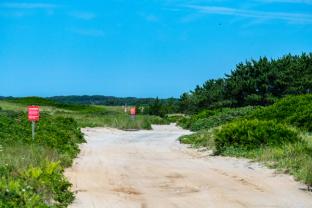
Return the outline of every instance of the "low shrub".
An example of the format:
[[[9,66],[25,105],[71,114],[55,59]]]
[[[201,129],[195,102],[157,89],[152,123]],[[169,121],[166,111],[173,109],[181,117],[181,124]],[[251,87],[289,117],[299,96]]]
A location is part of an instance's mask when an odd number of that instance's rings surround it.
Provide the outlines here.
[[[200,113],[192,115],[193,116],[186,116],[182,118],[178,121],[178,126],[179,124],[182,128],[189,129],[190,129],[193,123],[200,119],[203,119],[215,114],[215,112],[211,110],[204,110],[200,112]]]
[[[227,108],[221,109],[214,114],[206,118],[200,119],[196,121],[192,124],[191,129],[193,131],[197,131],[201,129],[208,129],[222,125],[226,123],[243,117],[249,114],[256,109],[254,108],[256,107],[244,107],[240,108]]]
[[[177,123],[181,121],[181,120],[185,118],[185,115],[183,114],[169,114],[165,116],[165,119],[170,123]]]
[[[13,167],[9,168],[5,168],[1,167],[0,170],[2,169],[6,170],[5,175],[2,171],[2,176],[0,182],[0,207],[13,207],[11,208],[20,207],[66,207],[72,202],[74,198],[73,194],[70,190],[71,185],[67,181],[63,175],[63,169],[58,163],[54,163],[46,162],[45,166],[39,167],[31,167],[23,172],[16,172],[12,173],[9,171],[14,171]]]
[[[182,128],[190,129],[192,131],[198,131],[204,129],[208,129],[216,127],[226,123],[235,119],[241,118],[249,114],[256,109],[253,107],[247,106],[249,107],[235,108],[224,108],[212,110],[205,110],[197,114],[190,117],[186,117],[180,120],[178,123]]]
[[[224,125],[222,128],[216,131],[216,146],[217,152],[221,153],[229,147],[247,149],[251,149],[260,148],[264,146],[275,146],[280,145],[284,143],[291,143],[300,141],[300,137],[296,131],[283,124],[280,124],[275,121],[246,120],[239,120]]]
[[[184,144],[188,144],[195,148],[204,147],[206,147],[212,150],[215,150],[215,141],[214,137],[213,132],[212,130],[206,131],[208,130],[202,130],[204,131],[200,131],[193,134],[187,135],[185,135],[179,138],[179,141]]]
[[[312,94],[307,94],[305,95],[296,95],[288,96],[278,101],[271,106],[266,107],[258,110],[252,113],[248,118],[254,119],[265,120],[275,120],[295,126],[304,130],[312,131],[312,124],[311,120],[312,118]]]
[[[73,201],[73,194],[70,190],[70,184],[63,175],[63,168],[69,166],[79,152],[78,144],[84,142],[84,140],[76,121],[71,118],[65,118],[42,113],[41,118],[36,127],[36,135],[35,140],[32,140],[31,131],[31,123],[27,120],[27,116],[25,112],[4,111],[0,111],[0,207],[18,208],[23,207],[66,207]]]
[[[312,164],[310,163],[306,165],[305,175],[304,179],[305,185],[306,183],[308,187],[308,191],[312,191]]]
[[[55,150],[61,155],[65,155],[66,159],[68,154],[70,158],[74,158],[79,152],[78,144],[84,142],[84,140],[77,123],[74,119],[70,118],[65,118],[56,116],[52,116],[48,114],[44,113],[41,114],[41,118],[36,127],[36,134],[35,141],[32,141],[31,130],[31,125],[27,118],[26,113],[20,112],[6,111],[0,113],[0,145],[6,146],[11,145],[16,143],[20,143],[30,144],[34,142],[41,145],[46,146]],[[70,165],[72,161],[61,161]]]

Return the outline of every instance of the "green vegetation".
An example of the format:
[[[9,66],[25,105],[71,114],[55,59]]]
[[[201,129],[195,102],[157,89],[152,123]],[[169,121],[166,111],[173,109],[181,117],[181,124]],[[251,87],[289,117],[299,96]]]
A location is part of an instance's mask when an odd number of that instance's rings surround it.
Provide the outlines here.
[[[212,110],[204,110],[197,114],[195,114],[189,117],[185,117],[179,120],[178,123],[181,127],[192,130],[193,131],[198,131],[204,129],[208,129],[219,126],[235,119],[240,118],[246,116],[256,109],[253,107],[243,107],[241,108],[223,108]]]
[[[9,101],[11,103],[20,104],[21,106],[36,105],[52,108],[57,108],[64,111],[65,110],[83,112],[97,112],[102,110],[103,109],[96,107],[98,106],[85,105],[71,104],[67,104],[59,103],[54,101],[39,97],[27,97],[23,98],[11,98],[6,101]]]
[[[286,143],[291,143],[300,142],[301,140],[299,137],[297,132],[283,124],[280,124],[274,121],[245,120],[236,120],[238,121],[231,122],[222,126],[223,127],[215,132],[216,137],[215,141],[216,149],[219,153],[225,152],[227,148],[236,148],[248,150],[253,149],[259,148],[267,146],[275,146],[282,145]]]
[[[173,114],[178,112],[178,102],[177,100],[173,98],[162,100],[161,100],[157,98],[154,101],[147,106],[145,107],[144,114],[154,115],[157,116],[164,117],[168,114]]]
[[[297,127],[303,130],[312,131],[312,94],[306,94],[308,95],[293,96],[289,96],[285,98],[280,100],[273,105],[256,111],[251,114],[248,118],[255,118],[263,120],[275,120],[279,122],[286,123]]]
[[[215,146],[216,148],[215,141],[215,137],[213,133],[213,129],[209,129],[211,130],[202,130],[193,134],[180,137],[179,139],[181,143],[188,144],[195,148],[205,147],[210,149],[211,150],[216,151]]]
[[[173,114],[168,114],[165,116],[165,120],[166,120],[171,123],[177,123],[179,122],[186,117],[185,114],[175,113]]]
[[[31,132],[31,126],[27,119],[26,114],[22,112],[6,111],[0,111],[0,144],[1,148],[0,153],[0,207],[66,207],[74,198],[73,194],[70,190],[70,185],[63,176],[63,168],[69,166],[79,152],[78,144],[84,142],[84,140],[76,122],[70,118],[54,117],[43,112],[41,121],[37,124],[37,132],[35,141],[32,141]]]
[[[86,95],[82,96],[58,96],[47,98],[51,100],[55,101],[59,103],[72,104],[95,105],[116,106],[122,106],[126,105],[131,106],[147,106],[154,103],[157,98],[142,98],[128,97],[122,98],[110,96],[103,96],[99,95],[89,96]],[[175,103],[179,100],[174,98],[170,98],[168,99],[161,99],[159,100],[163,103],[168,103],[173,102]]]
[[[201,86],[197,86],[194,91],[182,95],[180,99],[180,111],[187,113],[195,113],[205,109],[225,107],[240,107],[250,105],[269,105],[273,103],[283,96],[293,94],[304,94],[312,91],[312,53],[298,56],[287,55],[276,60],[269,60],[268,58],[264,57],[257,60],[253,60],[238,64],[234,70],[225,78],[213,80],[209,80]]]
[[[134,118],[132,118],[128,115],[126,115],[123,113],[102,113],[104,114],[96,113],[67,113],[61,112],[56,114],[64,117],[68,117],[73,118],[78,122],[79,126],[83,128],[86,127],[109,127],[123,129],[151,129],[151,125],[154,124],[167,124],[167,121],[156,116],[142,115],[138,115]]]

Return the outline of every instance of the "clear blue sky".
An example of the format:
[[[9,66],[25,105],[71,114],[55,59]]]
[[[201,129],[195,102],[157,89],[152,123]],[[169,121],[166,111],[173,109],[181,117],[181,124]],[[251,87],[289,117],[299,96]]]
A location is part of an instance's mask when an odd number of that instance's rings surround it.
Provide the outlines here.
[[[35,95],[39,96],[96,94],[120,96],[159,97],[177,97],[183,92],[188,91],[208,79],[221,77],[232,70],[236,64],[247,59],[263,56],[278,57],[288,53],[297,54],[304,52],[312,52],[312,0],[250,0],[246,1],[208,0],[57,0],[34,0],[30,1],[0,0],[0,96],[26,96]]]

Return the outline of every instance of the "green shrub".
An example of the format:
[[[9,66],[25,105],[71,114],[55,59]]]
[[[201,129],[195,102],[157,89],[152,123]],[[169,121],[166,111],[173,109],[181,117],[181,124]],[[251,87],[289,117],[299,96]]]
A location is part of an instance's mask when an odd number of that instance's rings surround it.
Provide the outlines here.
[[[0,113],[0,145],[6,146],[7,145],[11,145],[17,143],[23,143],[30,144],[34,142],[41,145],[46,146],[55,150],[61,155],[69,155],[72,159],[79,153],[79,149],[78,144],[84,142],[84,140],[81,132],[76,121],[71,118],[56,117],[43,113],[41,114],[41,118],[36,127],[36,134],[35,141],[32,141],[31,130],[31,125],[27,118],[26,113],[20,112],[7,111]],[[70,165],[71,160],[70,162],[66,165]]]
[[[200,112],[189,117],[184,117],[178,121],[178,126],[179,124],[182,128],[189,129],[193,129],[192,127],[195,122],[202,119],[205,119],[211,116],[216,114],[216,113],[220,111],[220,109],[218,109],[214,111],[212,110],[204,110]],[[201,128],[197,130],[204,129],[205,128]]]
[[[170,123],[179,123],[183,118],[184,120],[185,116],[184,114],[169,114],[167,115],[166,115],[165,119]]]
[[[187,135],[185,135],[179,138],[179,141],[184,144],[190,144],[191,146],[196,148],[201,147],[206,147],[212,150],[216,149],[215,148],[215,143],[214,136],[212,131],[203,130],[193,134]]]
[[[221,153],[229,147],[246,149],[250,149],[259,148],[265,146],[275,146],[280,145],[284,143],[291,143],[296,142],[301,140],[296,131],[283,124],[280,124],[274,121],[245,120],[239,120],[224,125],[222,128],[216,131],[216,148],[219,153]]]
[[[178,122],[177,124],[181,127],[185,129],[189,129],[191,124],[191,120],[189,116],[184,116],[186,117],[181,118]]]
[[[306,172],[304,180],[305,184],[307,184],[308,188],[308,190],[311,190],[312,192],[312,163],[310,163],[306,165],[306,169],[305,173]]]
[[[10,207],[14,208],[25,207],[66,207],[72,202],[74,198],[73,193],[70,192],[70,184],[65,178],[62,174],[64,169],[57,163],[53,163],[47,162],[44,166],[40,167],[31,167],[25,171],[20,173],[19,172],[2,174],[0,182],[0,207]],[[0,169],[6,169],[7,172],[15,170],[14,169],[4,168],[3,167]]]
[[[73,193],[69,190],[70,184],[63,175],[63,167],[69,166],[79,152],[78,144],[84,142],[84,140],[76,121],[71,118],[65,118],[57,116],[52,116],[45,113],[41,113],[41,118],[36,127],[36,135],[35,140],[32,140],[31,131],[31,123],[27,120],[27,116],[25,112],[4,111],[0,111],[0,208],[5,207],[13,208],[26,207],[66,207],[73,199]]]
[[[182,127],[188,129],[192,131],[198,131],[204,129],[208,129],[216,127],[226,123],[235,119],[241,118],[249,114],[253,111],[254,111],[255,107],[251,107],[247,106],[249,107],[235,108],[224,108],[212,110],[205,110],[199,113],[188,118],[181,119],[178,124]]]
[[[251,114],[248,118],[254,118],[262,120],[275,120],[295,126],[305,130],[312,131],[312,121],[311,123],[312,115],[312,94],[305,94],[307,95],[288,96],[280,100],[271,106],[266,107],[258,110]]]

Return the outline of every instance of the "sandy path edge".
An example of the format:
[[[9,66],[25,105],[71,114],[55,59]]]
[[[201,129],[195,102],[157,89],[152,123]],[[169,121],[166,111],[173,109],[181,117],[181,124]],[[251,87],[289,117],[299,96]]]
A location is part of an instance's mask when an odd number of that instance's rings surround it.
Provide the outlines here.
[[[154,126],[152,131],[141,131],[129,132],[106,128],[89,128],[83,129],[88,143],[81,145],[81,152],[71,168],[66,169],[65,174],[73,185],[73,190],[77,193],[75,202],[70,207],[121,207],[136,207],[140,208],[151,207],[192,207],[196,208],[207,207],[279,207],[283,208],[288,207],[308,208],[312,207],[312,194],[301,190],[305,186],[293,180],[291,176],[276,173],[272,170],[264,167],[257,163],[252,163],[247,160],[223,157],[211,157],[192,149],[187,148],[176,141],[179,136],[191,133],[173,125]]]

